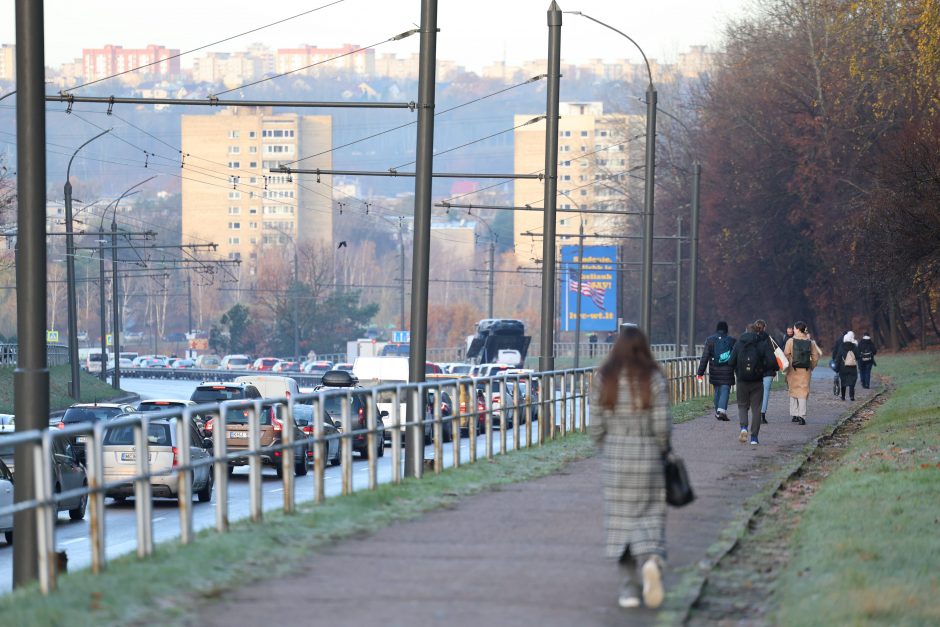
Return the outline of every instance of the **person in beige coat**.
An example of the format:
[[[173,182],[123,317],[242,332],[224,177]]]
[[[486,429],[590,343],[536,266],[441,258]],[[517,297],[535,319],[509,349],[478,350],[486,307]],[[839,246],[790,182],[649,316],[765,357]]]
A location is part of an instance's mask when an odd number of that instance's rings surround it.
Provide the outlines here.
[[[806,323],[801,321],[794,324],[794,336],[787,340],[784,353],[790,364],[786,377],[789,393],[790,410],[792,421],[802,425],[806,425],[807,401],[809,396],[812,373],[822,352],[818,346],[809,336]]]

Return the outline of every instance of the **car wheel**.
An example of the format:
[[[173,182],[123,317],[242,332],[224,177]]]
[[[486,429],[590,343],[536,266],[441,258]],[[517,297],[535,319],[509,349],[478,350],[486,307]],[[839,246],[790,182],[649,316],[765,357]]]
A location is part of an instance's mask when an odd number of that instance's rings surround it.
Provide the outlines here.
[[[300,461],[299,463],[295,464],[295,476],[304,476],[308,473],[305,451],[298,456]]]
[[[4,536],[7,543],[7,544],[12,545],[13,543],[13,532],[11,531],[6,531],[8,532],[4,532]]]
[[[68,511],[71,520],[76,521],[84,519],[87,507],[88,499],[88,495],[86,494],[81,497],[81,500],[79,506]],[[83,483],[83,488],[87,488],[87,483]]]
[[[205,485],[202,489],[197,492],[197,497],[199,502],[207,502],[211,501],[212,496],[213,482],[213,478],[210,473]]]
[[[380,437],[379,440],[377,449],[377,457],[380,458],[384,457],[385,452],[384,437]]]

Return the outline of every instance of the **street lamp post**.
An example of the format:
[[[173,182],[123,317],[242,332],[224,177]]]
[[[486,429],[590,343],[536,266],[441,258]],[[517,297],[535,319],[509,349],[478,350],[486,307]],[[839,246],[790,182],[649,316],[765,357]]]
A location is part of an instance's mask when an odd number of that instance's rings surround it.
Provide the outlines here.
[[[578,11],[568,12],[586,18],[617,33],[632,43],[639,50],[648,71],[646,147],[646,166],[644,207],[641,294],[641,313],[640,326],[652,342],[652,276],[653,254],[654,202],[657,93],[652,78],[651,69],[645,53],[635,40],[620,30],[595,18]]]
[[[693,166],[693,177],[691,209],[690,254],[690,271],[688,327],[688,354],[693,356],[695,344],[696,309],[697,285],[697,266],[698,242],[701,163],[695,162]]]
[[[75,150],[68,163],[66,181],[64,187],[65,213],[66,247],[66,265],[68,344],[68,349],[71,379],[69,393],[72,398],[80,401],[80,366],[78,356],[77,304],[75,266],[74,259],[75,253],[73,233],[73,227],[72,186],[70,180],[70,169],[73,161],[80,150],[90,143],[108,133],[111,129],[107,129],[86,141]]]

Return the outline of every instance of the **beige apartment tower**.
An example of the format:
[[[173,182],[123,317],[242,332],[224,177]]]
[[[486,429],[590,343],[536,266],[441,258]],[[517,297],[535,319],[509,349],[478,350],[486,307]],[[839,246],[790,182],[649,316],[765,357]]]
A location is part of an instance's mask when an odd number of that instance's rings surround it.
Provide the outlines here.
[[[632,212],[642,208],[642,171],[635,168],[643,163],[643,132],[645,121],[643,116],[604,113],[601,102],[573,103],[560,103],[557,209],[584,209],[585,233],[624,234],[628,223],[622,217],[586,212],[600,210]],[[518,128],[514,133],[514,173],[543,172],[545,164],[545,125],[543,121]],[[543,213],[539,211],[516,211],[514,215],[514,241],[518,264],[529,267],[542,256]],[[514,184],[514,205],[543,208],[544,181],[532,179],[517,179]],[[576,243],[581,213],[558,212],[557,219],[558,246]],[[532,114],[515,115],[514,124],[518,126],[532,118]],[[610,240],[603,242],[586,240],[586,244],[611,244]]]
[[[332,246],[332,176],[312,177],[271,173],[272,169],[317,153],[324,153],[292,165],[304,168],[331,169],[332,121],[330,116],[303,116],[292,113],[275,114],[268,109],[242,107],[226,109],[215,115],[182,115],[182,230],[184,243],[211,241],[219,244],[218,254],[225,258],[242,260],[241,276],[246,278],[254,275],[259,255],[268,247],[291,250],[295,243]]]

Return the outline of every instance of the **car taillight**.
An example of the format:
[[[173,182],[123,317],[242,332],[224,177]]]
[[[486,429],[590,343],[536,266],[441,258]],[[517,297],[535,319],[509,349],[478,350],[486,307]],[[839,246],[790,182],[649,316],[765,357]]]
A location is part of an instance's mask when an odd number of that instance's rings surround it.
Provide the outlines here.
[[[271,423],[274,431],[279,433],[282,429],[282,423],[276,417],[272,415],[271,419]],[[273,415],[273,409],[272,412]]]
[[[313,427],[308,425],[309,426],[304,426],[302,429],[303,433],[308,435],[313,434],[314,430]]]
[[[360,407],[358,410],[359,424],[359,426],[364,428],[366,425],[366,418],[365,414],[364,407]]]
[[[178,465],[178,449],[175,447],[172,448],[173,457],[173,461],[172,463],[173,467],[179,466]]]
[[[59,424],[58,422],[57,428],[62,429],[66,428],[65,427],[65,423],[64,422],[60,422]]]
[[[205,423],[203,429],[208,432],[212,432],[213,430],[214,422],[214,418],[209,418]]]

